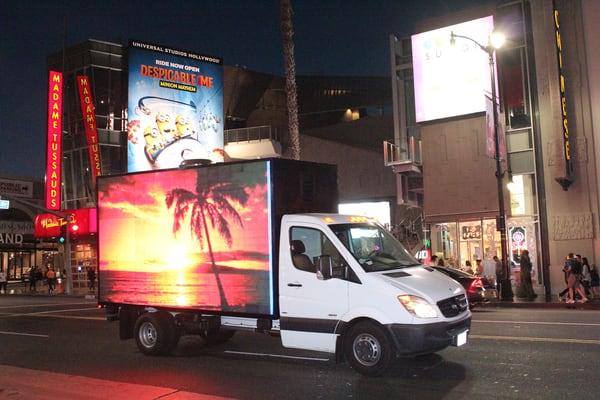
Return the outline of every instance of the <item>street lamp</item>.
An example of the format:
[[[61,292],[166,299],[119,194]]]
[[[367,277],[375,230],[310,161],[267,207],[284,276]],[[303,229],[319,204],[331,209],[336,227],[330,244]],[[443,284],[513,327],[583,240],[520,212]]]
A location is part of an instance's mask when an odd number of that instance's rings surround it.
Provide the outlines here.
[[[501,254],[502,266],[504,273],[504,279],[501,283],[501,296],[502,300],[512,300],[513,296],[510,279],[510,273],[507,250],[506,229],[506,216],[504,200],[504,191],[502,182],[504,174],[502,170],[499,140],[497,103],[494,55],[496,49],[500,48],[505,43],[505,36],[499,32],[492,32],[489,37],[488,45],[484,46],[472,38],[465,36],[456,34],[451,30],[450,40],[450,44],[454,45],[457,38],[465,39],[471,41],[488,55],[491,83],[491,90],[493,114],[493,120],[495,148],[495,152],[496,170],[495,174],[497,181],[498,201],[499,215],[496,222],[496,229],[500,231],[501,243]]]

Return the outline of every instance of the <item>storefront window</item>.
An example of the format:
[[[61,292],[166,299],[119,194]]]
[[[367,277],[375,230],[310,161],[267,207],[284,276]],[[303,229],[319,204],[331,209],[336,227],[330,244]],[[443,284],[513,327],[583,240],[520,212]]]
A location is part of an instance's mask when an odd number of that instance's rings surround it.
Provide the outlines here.
[[[528,250],[532,266],[532,280],[541,283],[541,267],[538,262],[537,233],[538,225],[532,217],[520,217],[518,218],[509,218],[507,225],[507,238],[512,275],[512,279],[518,283],[520,267],[520,257],[524,249]]]
[[[432,254],[444,259],[447,264],[454,266],[458,266],[458,252],[457,227],[457,223],[441,223],[432,225],[431,230],[431,238]]]
[[[459,224],[460,244],[460,266],[466,266],[466,270],[468,267],[467,261],[471,264],[471,271],[475,272],[476,260],[483,260],[483,255],[482,240],[483,234],[481,221],[470,221],[468,222],[462,222]]]
[[[535,182],[533,174],[527,174],[523,175],[512,175],[512,182],[508,183],[508,188],[510,196],[511,215],[517,216],[520,215],[532,215],[536,214],[536,201]]]

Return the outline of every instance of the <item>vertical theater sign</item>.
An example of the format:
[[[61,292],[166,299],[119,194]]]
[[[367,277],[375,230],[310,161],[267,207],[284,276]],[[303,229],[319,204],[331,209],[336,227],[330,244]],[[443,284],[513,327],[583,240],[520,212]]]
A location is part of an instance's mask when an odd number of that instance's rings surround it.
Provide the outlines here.
[[[95,187],[96,179],[101,173],[101,164],[96,120],[95,115],[95,109],[88,77],[83,75],[77,75],[76,79],[78,88],[83,119],[88,147],[88,151],[93,188]]]
[[[46,170],[46,208],[53,210],[61,210],[61,167],[62,145],[62,98],[63,76],[61,72],[49,71],[49,78],[48,105],[47,147]]]

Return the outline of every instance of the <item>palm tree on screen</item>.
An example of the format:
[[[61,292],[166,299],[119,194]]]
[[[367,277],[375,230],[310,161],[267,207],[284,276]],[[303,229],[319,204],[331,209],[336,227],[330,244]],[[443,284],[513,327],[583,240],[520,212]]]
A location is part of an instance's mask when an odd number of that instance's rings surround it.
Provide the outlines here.
[[[165,200],[168,209],[173,208],[174,213],[173,228],[174,236],[180,231],[182,222],[189,213],[190,217],[190,228],[192,235],[196,237],[202,250],[207,245],[212,267],[219,293],[222,307],[228,305],[215,260],[211,240],[208,229],[209,224],[218,232],[220,236],[230,248],[232,244],[232,238],[228,218],[243,227],[242,219],[232,204],[236,202],[242,205],[246,203],[248,196],[243,187],[231,183],[221,182],[212,184],[203,182],[198,170],[195,193],[182,188],[176,188],[168,191]]]

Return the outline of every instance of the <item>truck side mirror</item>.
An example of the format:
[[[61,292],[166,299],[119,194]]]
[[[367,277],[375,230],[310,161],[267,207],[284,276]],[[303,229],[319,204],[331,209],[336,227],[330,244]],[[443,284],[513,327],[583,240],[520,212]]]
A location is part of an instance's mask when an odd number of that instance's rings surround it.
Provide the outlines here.
[[[316,271],[316,275],[319,280],[328,280],[332,278],[333,270],[333,261],[330,255],[322,255],[317,257],[315,261]]]

